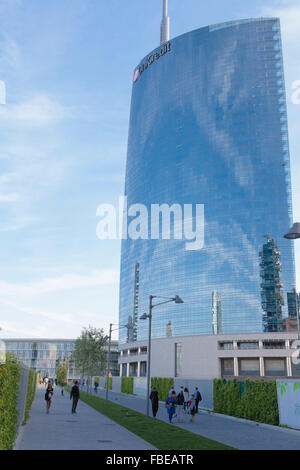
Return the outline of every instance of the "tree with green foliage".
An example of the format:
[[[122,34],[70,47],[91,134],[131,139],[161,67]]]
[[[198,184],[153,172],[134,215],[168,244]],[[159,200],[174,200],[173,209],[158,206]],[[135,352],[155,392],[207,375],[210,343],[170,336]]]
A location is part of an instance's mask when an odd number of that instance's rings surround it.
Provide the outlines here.
[[[61,361],[63,362],[59,362],[56,368],[56,374],[58,385],[63,386],[67,385],[68,373],[69,366],[68,361]]]
[[[89,326],[89,328],[84,328],[81,333],[80,337],[75,342],[75,346],[72,358],[75,364],[75,367],[81,372],[82,376],[86,375],[90,375],[90,376],[103,374],[106,366],[106,352],[105,348],[106,344],[106,340],[103,329],[99,329]]]

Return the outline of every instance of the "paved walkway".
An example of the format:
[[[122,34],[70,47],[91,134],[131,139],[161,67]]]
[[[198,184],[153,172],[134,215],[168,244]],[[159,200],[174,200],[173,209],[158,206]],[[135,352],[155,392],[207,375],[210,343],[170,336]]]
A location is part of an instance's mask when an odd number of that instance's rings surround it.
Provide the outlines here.
[[[173,419],[175,425],[185,429],[241,450],[300,450],[300,431],[262,424],[257,424],[253,422],[245,420],[238,420],[226,416],[200,411],[200,414],[196,415],[194,423],[190,423],[190,419],[189,415],[183,415],[184,423],[178,423]],[[146,402],[145,398],[109,391],[109,399],[129,408],[145,413],[146,411]],[[167,413],[163,403],[160,403],[157,418],[167,422]],[[105,390],[101,389],[98,392],[98,396],[105,397]],[[150,412],[152,411],[150,405]]]
[[[55,388],[54,396],[49,415],[46,414],[46,409],[44,397],[45,389],[43,386],[37,389],[37,393],[30,412],[30,418],[25,426],[21,426],[21,429],[15,445],[16,450],[123,450],[156,450],[150,444],[98,412],[81,401],[79,401],[76,414],[71,414],[71,402],[67,391],[64,397],[60,396],[60,387]]]

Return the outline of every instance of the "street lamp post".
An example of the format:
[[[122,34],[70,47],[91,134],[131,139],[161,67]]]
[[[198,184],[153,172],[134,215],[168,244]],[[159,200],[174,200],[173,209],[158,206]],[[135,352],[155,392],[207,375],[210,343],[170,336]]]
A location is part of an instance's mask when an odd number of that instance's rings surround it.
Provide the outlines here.
[[[284,238],[288,239],[293,240],[300,238],[300,223],[297,222],[293,224],[293,225],[289,230],[284,236]],[[298,296],[297,291],[295,292],[296,298],[296,311],[297,323],[298,335],[298,339],[300,339],[299,320],[299,311]]]
[[[106,400],[105,402],[107,405],[108,401],[108,397],[109,383],[108,385],[109,379],[109,374],[110,360],[110,356],[111,340],[112,328],[113,324],[110,324],[109,335],[108,340],[109,340],[108,344],[107,361],[107,369],[106,386]]]
[[[108,403],[109,383],[109,377],[110,361],[111,341],[111,336],[113,331],[116,331],[123,328],[127,328],[128,329],[132,327],[128,324],[120,326],[117,328],[113,329],[114,323],[113,325],[111,322],[109,331],[109,335],[107,338],[107,336],[104,338],[108,339],[108,343],[107,362],[107,366],[106,385],[106,398],[105,402],[106,404]]]
[[[149,319],[148,345],[147,364],[147,392],[146,401],[147,405],[146,410],[146,422],[150,421],[149,420],[149,411],[150,403],[149,399],[150,391],[150,374],[151,352],[151,345],[152,323],[152,311],[154,307],[171,302],[179,303],[183,303],[183,300],[177,295],[173,298],[169,298],[160,296],[156,296],[150,295],[149,298],[149,314],[145,313],[139,318],[145,321],[148,317]],[[168,299],[157,304],[153,304],[153,298],[157,298]]]

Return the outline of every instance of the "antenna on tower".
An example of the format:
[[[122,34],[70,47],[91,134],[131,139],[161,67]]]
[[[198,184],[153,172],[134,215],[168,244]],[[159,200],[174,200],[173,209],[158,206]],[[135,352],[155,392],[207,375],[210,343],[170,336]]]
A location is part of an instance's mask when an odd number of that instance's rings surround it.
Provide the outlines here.
[[[161,30],[160,43],[163,44],[168,41],[169,41],[170,35],[170,19],[168,15],[168,0],[163,0],[163,16],[161,24]]]

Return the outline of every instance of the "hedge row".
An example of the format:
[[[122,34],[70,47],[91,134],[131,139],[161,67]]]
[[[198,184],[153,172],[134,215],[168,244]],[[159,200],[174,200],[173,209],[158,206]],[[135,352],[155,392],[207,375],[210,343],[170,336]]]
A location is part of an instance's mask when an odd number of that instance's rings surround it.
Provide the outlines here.
[[[35,396],[37,383],[37,375],[34,369],[30,369],[29,372],[27,388],[25,411],[24,421],[23,421],[22,425],[25,425],[29,417],[29,412],[30,410]]]
[[[13,447],[17,431],[18,415],[18,411],[17,407],[18,403],[19,385],[21,374],[21,369],[19,364],[15,358],[11,355],[7,353],[6,358],[6,363],[0,365],[0,450],[11,450]]]
[[[152,377],[151,380],[151,389],[155,386],[158,392],[159,400],[165,401],[167,398],[169,394],[171,387],[174,386],[174,379],[170,378]]]
[[[109,377],[108,384],[108,389],[111,390],[112,390],[112,377]],[[105,384],[104,388],[106,389],[107,385],[107,377],[105,377]]]
[[[272,380],[267,382],[260,380],[247,380],[244,382],[238,382],[236,379],[228,381],[222,379],[215,379],[213,392],[214,398],[214,410],[215,412],[256,421],[268,424],[279,425],[279,415],[277,397],[276,381]]]
[[[133,394],[134,377],[122,377],[121,384],[121,391],[122,393]]]

